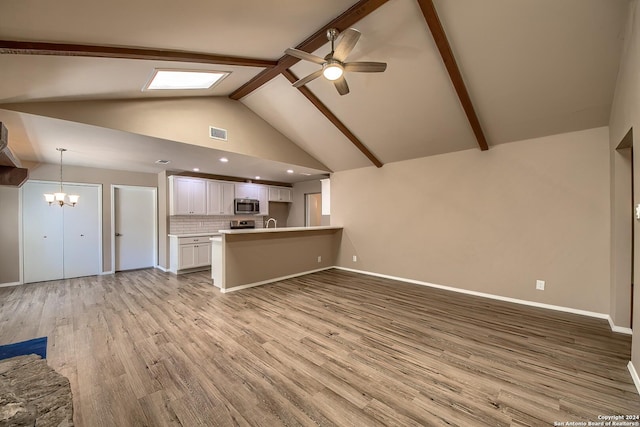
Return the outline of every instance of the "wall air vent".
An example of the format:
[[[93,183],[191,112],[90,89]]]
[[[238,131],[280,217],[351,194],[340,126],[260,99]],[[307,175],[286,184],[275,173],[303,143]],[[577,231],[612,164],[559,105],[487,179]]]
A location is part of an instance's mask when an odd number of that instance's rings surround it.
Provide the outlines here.
[[[209,129],[209,134],[210,138],[226,141],[227,141],[227,130],[210,126]]]
[[[170,160],[159,160],[155,161],[156,164],[165,165],[170,163]]]

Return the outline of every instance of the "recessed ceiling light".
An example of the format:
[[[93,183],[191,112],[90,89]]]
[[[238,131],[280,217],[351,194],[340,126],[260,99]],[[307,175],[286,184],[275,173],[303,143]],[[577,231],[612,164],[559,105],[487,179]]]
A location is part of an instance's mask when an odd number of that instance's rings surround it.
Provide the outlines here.
[[[294,172],[294,171],[290,169],[286,171],[288,174],[293,174]]]
[[[192,170],[195,172],[199,172],[201,170],[198,168],[193,168]]]
[[[152,77],[143,90],[174,90],[197,89],[208,89],[225,77],[229,74],[228,72],[193,70],[168,70],[156,69]]]
[[[261,177],[259,176],[255,176],[256,181],[257,180],[261,179]]]
[[[225,163],[229,161],[226,157],[223,157],[219,159],[219,161]]]

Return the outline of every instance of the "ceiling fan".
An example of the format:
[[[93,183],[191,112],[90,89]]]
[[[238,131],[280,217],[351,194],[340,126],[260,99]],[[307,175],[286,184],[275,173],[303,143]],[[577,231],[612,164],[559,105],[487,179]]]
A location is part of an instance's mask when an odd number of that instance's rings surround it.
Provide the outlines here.
[[[318,64],[322,65],[321,69],[306,76],[293,83],[293,87],[300,87],[322,75],[327,79],[333,82],[340,95],[345,95],[349,93],[349,88],[344,76],[344,72],[384,72],[388,64],[381,62],[345,62],[346,58],[355,46],[361,34],[359,31],[353,28],[349,28],[342,33],[338,42],[334,48],[334,44],[339,34],[338,30],[334,28],[327,29],[327,38],[331,43],[331,52],[323,58],[297,49],[291,48],[286,49],[285,53],[291,56]]]

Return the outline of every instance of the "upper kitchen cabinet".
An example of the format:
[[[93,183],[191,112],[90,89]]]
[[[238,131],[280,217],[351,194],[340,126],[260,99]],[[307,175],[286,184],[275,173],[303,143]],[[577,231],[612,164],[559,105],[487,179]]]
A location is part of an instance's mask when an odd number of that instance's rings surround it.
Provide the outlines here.
[[[268,210],[269,194],[268,187],[263,185],[250,183],[236,183],[235,186],[235,198],[248,199],[258,199],[260,206],[260,213],[257,215],[268,215]]]
[[[207,215],[234,215],[234,209],[235,187],[233,183],[217,181],[207,181]]]
[[[268,206],[269,208],[268,191],[268,187],[261,185],[259,185],[258,195],[258,199],[260,204],[260,215],[268,215],[269,213]]]
[[[274,202],[292,202],[292,189],[287,187],[281,187],[269,186],[269,201]]]
[[[170,176],[169,181],[170,215],[207,215],[207,189],[206,180],[179,176]]]

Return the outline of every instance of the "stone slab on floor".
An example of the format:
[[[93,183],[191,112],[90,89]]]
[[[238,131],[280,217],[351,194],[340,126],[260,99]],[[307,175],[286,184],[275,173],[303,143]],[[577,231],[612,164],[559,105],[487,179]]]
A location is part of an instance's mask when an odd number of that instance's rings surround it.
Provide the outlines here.
[[[36,355],[14,357],[9,359],[0,360],[0,427],[9,426],[25,426],[68,427],[73,426],[73,409],[71,388],[68,379],[47,365],[45,360]]]

